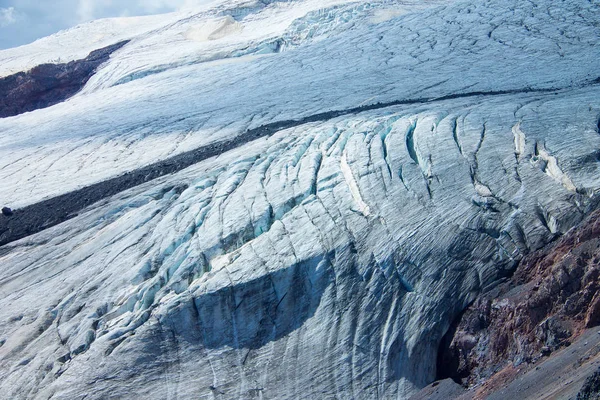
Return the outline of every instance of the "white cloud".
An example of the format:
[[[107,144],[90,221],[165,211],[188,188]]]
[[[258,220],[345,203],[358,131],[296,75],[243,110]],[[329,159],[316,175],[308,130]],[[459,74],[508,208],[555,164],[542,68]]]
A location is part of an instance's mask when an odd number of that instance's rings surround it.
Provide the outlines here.
[[[81,0],[78,5],[77,10],[77,14],[79,21],[83,22],[94,19],[94,15],[95,7],[93,0]]]
[[[210,2],[212,0],[115,0],[77,0],[77,18],[79,22],[84,22],[99,18],[115,16],[134,15],[142,15],[169,12]]]
[[[13,24],[17,22],[16,13],[14,7],[10,7],[6,8],[0,8],[0,27],[4,27]]]
[[[137,7],[147,12],[154,12],[159,11],[165,9],[175,9],[179,7],[180,1],[174,0],[141,0],[137,2]]]
[[[168,11],[172,11],[196,7],[197,6],[207,4],[212,2],[216,0],[137,0],[136,4],[133,8],[140,10],[142,10],[146,13],[152,13]]]
[[[0,0],[0,49],[21,45],[81,23],[100,18],[145,15],[172,12],[180,9],[209,3],[216,0],[50,0]]]

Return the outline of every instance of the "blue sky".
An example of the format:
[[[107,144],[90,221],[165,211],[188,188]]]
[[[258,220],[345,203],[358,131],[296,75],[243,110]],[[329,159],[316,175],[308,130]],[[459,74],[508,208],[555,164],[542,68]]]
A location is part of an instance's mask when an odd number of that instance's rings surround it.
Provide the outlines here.
[[[181,8],[209,2],[209,0],[0,0],[0,49],[13,47],[28,43],[56,32],[93,19],[120,16],[149,15],[173,11]]]

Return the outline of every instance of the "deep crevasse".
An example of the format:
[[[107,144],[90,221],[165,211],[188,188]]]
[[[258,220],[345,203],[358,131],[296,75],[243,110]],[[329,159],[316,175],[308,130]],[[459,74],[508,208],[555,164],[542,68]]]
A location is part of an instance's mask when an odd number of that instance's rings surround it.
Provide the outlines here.
[[[164,64],[160,46],[166,34],[178,38],[194,15],[141,35],[112,57],[85,91],[63,104],[0,121],[1,202],[24,204],[109,177],[208,141],[225,138],[265,123],[382,101],[445,96],[454,93],[552,87],[566,88],[557,92],[491,95],[395,106],[303,125],[276,133],[98,203],[68,222],[0,249],[0,388],[12,398],[117,398],[135,394],[148,398],[404,398],[435,378],[436,347],[452,319],[482,290],[506,276],[523,255],[562,234],[595,207],[600,180],[598,169],[598,86],[592,83],[598,70],[598,17],[593,2],[579,1],[558,5],[480,1],[387,12],[390,3],[376,3],[373,9],[343,3],[329,12],[317,12],[312,2],[276,3],[234,15],[240,25],[286,15],[273,38],[305,23],[323,27],[323,19],[303,18],[308,13],[340,16],[344,30],[323,28],[323,36],[278,53],[178,66],[115,86],[130,71],[133,56],[148,70]],[[194,47],[174,46],[168,60],[185,60]]]

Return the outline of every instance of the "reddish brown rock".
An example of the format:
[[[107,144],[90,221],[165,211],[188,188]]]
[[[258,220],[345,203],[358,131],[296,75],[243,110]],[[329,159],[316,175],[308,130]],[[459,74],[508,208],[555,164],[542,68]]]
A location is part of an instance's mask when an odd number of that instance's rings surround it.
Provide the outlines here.
[[[596,326],[600,323],[600,296],[597,294],[592,301],[585,319],[585,327],[588,328]]]
[[[438,358],[438,379],[450,378],[467,386],[493,381],[492,377],[510,367],[529,368],[539,360],[550,355],[557,350],[567,346],[586,328],[600,325],[600,210],[591,214],[587,219],[556,242],[539,251],[532,254],[522,262],[511,279],[492,292],[485,294],[473,303],[454,324],[443,341]]]

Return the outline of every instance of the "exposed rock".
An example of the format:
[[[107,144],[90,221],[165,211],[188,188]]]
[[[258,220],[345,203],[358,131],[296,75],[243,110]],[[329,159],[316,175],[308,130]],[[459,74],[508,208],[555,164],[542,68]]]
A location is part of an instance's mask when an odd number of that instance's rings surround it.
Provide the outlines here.
[[[577,395],[576,400],[595,400],[600,399],[600,369],[587,378],[584,385],[580,391]]]
[[[577,337],[570,346],[557,350],[547,357],[543,357],[533,366],[523,364],[516,366],[509,364],[501,372],[496,374],[484,383],[468,390],[465,395],[460,396],[457,400],[502,400],[511,399],[528,400],[551,399],[564,399],[575,400],[578,394],[585,385],[585,381],[598,370],[598,365],[600,361],[600,337],[595,330],[587,330]]]
[[[175,13],[166,24],[143,30],[99,68],[78,95],[54,107],[0,120],[0,175],[2,203],[17,209],[12,220],[26,222],[0,251],[0,392],[10,399],[41,398],[245,399],[406,399],[435,380],[438,346],[451,323],[476,297],[510,278],[521,259],[560,237],[598,207],[600,187],[597,63],[600,56],[597,6],[587,1],[460,0],[455,2],[309,0],[246,2],[228,0],[195,13]],[[465,373],[473,371],[471,354],[482,349],[480,336],[508,306],[481,300],[476,313],[458,341]],[[535,354],[561,345],[577,328],[559,318],[547,319],[540,311]],[[227,32],[205,33],[222,17],[242,25]],[[512,338],[504,336],[492,346],[499,357],[511,353]],[[448,381],[431,386],[434,392],[449,394],[460,388]],[[493,377],[511,378],[522,368],[511,364]],[[70,34],[93,36],[87,23]],[[77,47],[73,36],[64,43]]]
[[[600,286],[600,212],[596,211],[587,219],[555,243],[529,256],[522,262],[509,282],[476,300],[463,314],[444,339],[439,355],[438,368],[439,378],[449,377],[468,386],[484,382],[509,364],[528,367],[560,348],[569,346],[582,330],[599,325],[598,299]]]
[[[87,82],[94,73],[97,67],[108,60],[111,54],[125,45],[128,41],[123,41],[113,45],[93,51],[85,59],[74,61],[64,64],[42,64],[26,72],[21,72],[0,79],[0,118],[13,116],[38,109],[47,107],[64,101],[78,92]]]
[[[444,379],[446,380],[436,381],[421,390],[410,398],[410,400],[447,400],[455,398],[465,393],[465,389],[451,379]]]
[[[13,211],[9,208],[7,207],[3,207],[1,211],[4,216],[11,216],[13,215]]]

